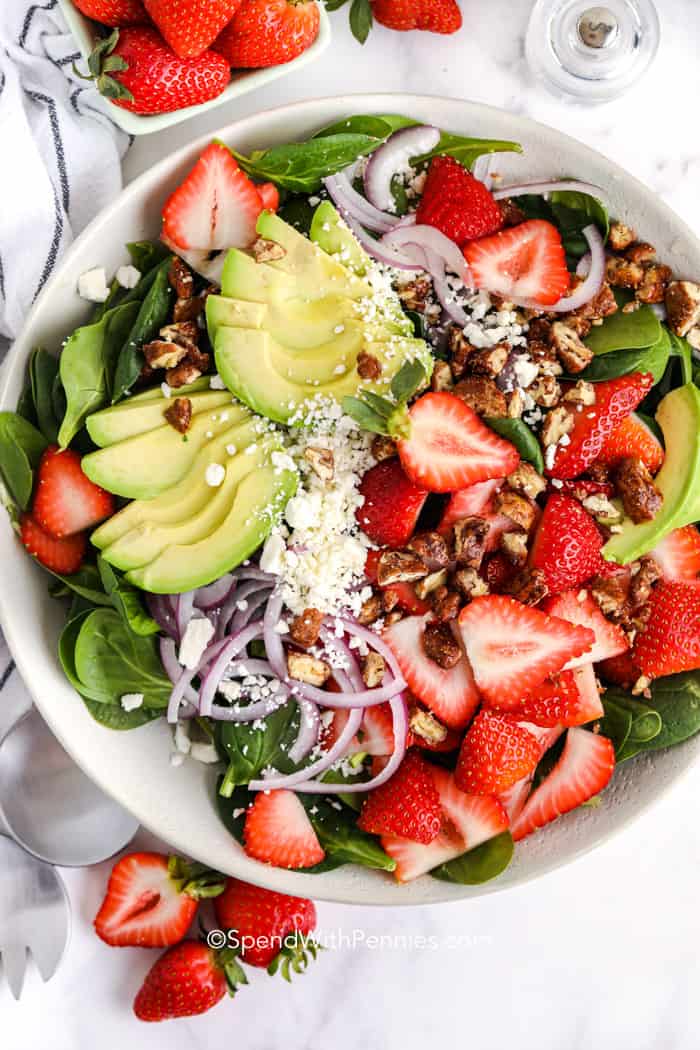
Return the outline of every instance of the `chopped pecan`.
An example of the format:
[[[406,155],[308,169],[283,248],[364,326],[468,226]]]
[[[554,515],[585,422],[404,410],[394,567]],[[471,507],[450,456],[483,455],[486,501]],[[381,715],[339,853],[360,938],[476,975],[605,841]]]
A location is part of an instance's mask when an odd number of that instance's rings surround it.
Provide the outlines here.
[[[363,603],[357,616],[358,623],[364,626],[372,624],[378,620],[382,613],[382,604],[381,599],[378,595],[374,594]]]
[[[606,265],[606,274],[607,280],[611,286],[629,289],[637,289],[643,281],[644,271],[640,264],[631,262],[626,259],[618,257],[610,257]]]
[[[599,292],[586,304],[574,311],[577,316],[592,320],[599,320],[617,312],[618,308],[615,298],[609,283],[606,280],[603,284]]]
[[[573,430],[575,423],[574,414],[563,404],[549,410],[546,414],[541,432],[541,441],[545,447],[556,444]]]
[[[598,462],[594,462],[588,467],[587,474],[592,481],[598,484],[609,484],[610,480],[609,475],[609,468],[605,464]]]
[[[172,342],[159,339],[151,342],[143,346],[143,353],[149,367],[153,369],[171,369],[180,363],[187,355],[187,348]]]
[[[525,409],[525,400],[522,392],[519,388],[515,388],[514,390],[506,394],[507,416],[512,419],[518,419],[522,416]]]
[[[192,416],[192,403],[190,399],[186,398],[176,398],[170,406],[164,411],[164,416],[168,423],[180,433],[186,433],[191,424]]]
[[[426,301],[432,290],[432,282],[427,276],[420,276],[399,286],[398,290],[398,294],[405,309],[417,312],[423,312]]]
[[[193,296],[194,284],[194,277],[188,266],[177,256],[173,256],[168,271],[168,280],[170,285],[174,290],[178,298],[186,299]]]
[[[428,575],[428,568],[418,556],[411,551],[385,551],[379,557],[377,567],[377,580],[380,586],[384,587],[399,582],[412,582]]]
[[[545,480],[537,471],[533,465],[523,460],[519,464],[517,468],[507,477],[506,481],[511,489],[524,495],[533,500],[545,490],[546,486]]]
[[[561,322],[571,329],[582,339],[586,337],[590,332],[592,326],[590,320],[575,313],[571,313],[562,315]]]
[[[159,332],[159,337],[167,342],[171,342],[184,347],[189,351],[193,345],[196,346],[200,337],[200,331],[197,325],[192,321],[180,321],[178,322],[169,324],[161,328]]]
[[[547,343],[534,341],[528,343],[528,352],[533,362],[537,367],[540,375],[558,376],[562,374],[563,369],[559,361],[554,347]]]
[[[290,678],[318,687],[322,687],[331,675],[331,667],[327,662],[305,653],[300,653],[293,650],[287,650],[287,670]]]
[[[517,565],[522,565],[526,561],[528,553],[527,542],[528,538],[527,533],[519,531],[504,532],[499,539],[499,548],[512,564]]]
[[[544,408],[551,408],[557,405],[561,399],[562,392],[559,383],[553,375],[549,374],[542,374],[527,388],[527,392],[537,405]]]
[[[391,612],[399,605],[399,596],[395,589],[389,588],[381,593],[382,608],[384,612]]]
[[[603,614],[614,623],[621,623],[626,619],[628,610],[627,601],[628,585],[624,574],[608,577],[596,576],[591,582],[590,588],[592,596]]]
[[[487,583],[475,568],[463,568],[457,570],[452,577],[452,582],[459,592],[465,599],[470,600],[489,593],[489,587]]]
[[[658,564],[652,556],[647,555],[642,557],[637,565],[632,566],[629,593],[629,601],[632,608],[636,610],[648,602],[654,586],[661,577],[661,570]]]
[[[618,464],[614,473],[616,488],[627,514],[636,524],[653,519],[662,505],[663,496],[656,486],[646,465],[637,457],[625,457]]]
[[[204,302],[200,296],[196,296],[188,298],[178,298],[173,308],[173,320],[177,323],[194,321],[203,313],[204,307]]]
[[[334,477],[335,464],[332,450],[310,446],[306,446],[303,455],[313,471],[322,481],[327,482],[331,481]]]
[[[201,351],[195,346],[190,346],[188,350],[186,359],[187,363],[195,366],[202,374],[208,370],[210,362],[210,356],[208,353]]]
[[[363,681],[368,688],[374,688],[381,685],[386,671],[386,665],[383,657],[377,651],[371,651],[361,658],[361,670]]]
[[[603,493],[591,493],[584,496],[581,501],[584,508],[599,524],[608,526],[618,524],[622,519],[622,514],[618,507]]]
[[[656,257],[656,250],[651,244],[644,242],[638,242],[629,246],[624,252],[625,258],[631,262],[641,264],[653,261]]]
[[[522,571],[508,584],[506,592],[525,605],[536,605],[546,597],[549,592],[544,572],[539,569],[526,568]]]
[[[667,287],[665,297],[668,324],[677,336],[685,337],[691,329],[700,323],[700,284],[689,281],[673,281]]]
[[[631,245],[636,240],[636,233],[631,227],[619,221],[613,221],[610,225],[608,239],[608,243],[611,249],[616,252],[623,251]]]
[[[432,391],[439,392],[447,390],[451,390],[454,384],[451,367],[446,361],[436,360],[433,369],[430,385]]]
[[[636,292],[636,298],[643,303],[663,303],[665,296],[666,288],[672,276],[671,267],[658,263],[649,263],[644,266],[644,274],[643,279]]]
[[[290,638],[297,644],[305,648],[315,645],[318,640],[324,614],[316,608],[311,607],[305,609],[290,622],[289,629]]]
[[[404,611],[400,609],[396,609],[386,614],[384,618],[384,623],[386,626],[390,626],[402,620],[405,616]]]
[[[445,568],[449,565],[451,558],[449,547],[447,542],[441,534],[435,531],[427,531],[415,534],[406,547],[419,557],[431,572]]]
[[[382,435],[377,435],[372,439],[371,450],[372,456],[379,462],[392,458],[397,455],[397,447],[395,442],[392,438]]]
[[[446,568],[432,572],[421,580],[417,581],[414,587],[416,595],[419,599],[424,600],[431,594],[439,588],[445,586],[448,577]]]
[[[455,558],[459,566],[479,569],[484,556],[486,539],[489,531],[489,524],[482,518],[475,516],[471,516],[455,521],[453,528]]]
[[[448,732],[447,728],[429,711],[413,703],[409,711],[409,727],[412,733],[428,743],[433,745],[442,743],[446,739]]]
[[[202,371],[188,361],[182,361],[180,364],[166,371],[165,378],[166,382],[171,388],[175,389],[192,383],[202,375]]]
[[[357,372],[360,377],[365,380],[374,381],[379,379],[382,373],[382,367],[379,359],[375,356],[365,351],[360,351],[357,358],[356,365]]]
[[[472,408],[479,415],[502,417],[507,415],[507,404],[505,395],[498,387],[493,379],[480,375],[471,375],[458,382],[452,392]]]
[[[508,227],[518,225],[526,219],[525,214],[515,201],[509,198],[506,198],[498,202],[501,212],[503,226]]]
[[[423,648],[426,655],[442,669],[448,670],[454,667],[459,661],[462,655],[462,651],[451,630],[447,623],[438,623],[430,622],[425,627],[422,639]]]
[[[574,329],[563,322],[555,322],[552,326],[552,343],[562,364],[567,372],[574,374],[583,370],[591,361],[594,355],[592,350],[587,347]]]
[[[575,405],[588,406],[595,404],[596,397],[595,385],[584,380],[578,380],[575,384],[566,391],[563,396],[563,402]]]
[[[458,379],[465,374],[467,363],[472,355],[476,352],[476,348],[471,345],[466,338],[462,330],[458,326],[454,326],[449,329],[448,336],[448,348],[450,356],[449,365],[454,378]]]
[[[256,262],[259,263],[277,261],[285,257],[286,251],[282,245],[274,241],[260,237],[259,236],[252,245],[252,252]]]
[[[527,343],[534,342],[548,344],[550,339],[551,329],[551,322],[543,318],[533,318],[529,323],[528,327],[527,338]]]
[[[528,533],[534,524],[537,511],[536,506],[531,499],[508,488],[503,488],[494,498],[494,509],[497,513],[505,515],[523,530]]]
[[[450,590],[446,587],[439,587],[432,595],[433,610],[434,614],[438,621],[445,622],[454,619],[458,616],[461,605],[460,595],[455,592]]]
[[[493,347],[476,350],[469,358],[469,369],[473,374],[488,376],[494,379],[502,371],[509,357],[510,349],[507,344],[498,344]]]

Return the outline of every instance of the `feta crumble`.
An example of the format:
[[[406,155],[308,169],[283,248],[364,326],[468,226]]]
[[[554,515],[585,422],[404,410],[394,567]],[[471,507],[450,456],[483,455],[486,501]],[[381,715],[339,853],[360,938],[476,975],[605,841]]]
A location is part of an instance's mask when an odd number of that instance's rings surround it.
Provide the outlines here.
[[[106,273],[104,267],[97,267],[83,273],[78,280],[78,293],[80,297],[88,301],[96,303],[102,303],[106,301],[109,295],[110,291],[106,281]]]
[[[183,635],[179,650],[179,663],[184,667],[191,670],[196,668],[202,656],[214,633],[214,626],[208,618],[202,617],[192,618],[187,626]]]
[[[226,390],[226,385],[224,381],[220,375],[216,374],[210,377],[209,385],[210,389],[215,390]]]
[[[135,288],[141,277],[141,273],[134,265],[121,265],[116,272],[116,282],[123,288],[129,290]]]
[[[207,466],[205,473],[205,480],[207,485],[211,487],[219,487],[224,481],[226,474],[226,469],[220,464],[216,463],[212,463]]]
[[[144,699],[144,693],[129,693],[121,696],[120,699],[121,708],[126,712],[130,712],[138,709],[143,705]]]

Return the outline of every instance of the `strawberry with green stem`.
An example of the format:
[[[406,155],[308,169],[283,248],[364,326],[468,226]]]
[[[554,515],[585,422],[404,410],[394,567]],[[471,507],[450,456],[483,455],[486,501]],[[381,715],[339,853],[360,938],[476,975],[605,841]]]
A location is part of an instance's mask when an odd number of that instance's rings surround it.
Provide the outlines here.
[[[232,997],[240,985],[248,982],[234,948],[212,949],[202,942],[194,940],[185,940],[171,948],[158,959],[147,975],[135,999],[133,1008],[137,1019],[152,1022],[202,1014],[217,1004],[228,992]]]

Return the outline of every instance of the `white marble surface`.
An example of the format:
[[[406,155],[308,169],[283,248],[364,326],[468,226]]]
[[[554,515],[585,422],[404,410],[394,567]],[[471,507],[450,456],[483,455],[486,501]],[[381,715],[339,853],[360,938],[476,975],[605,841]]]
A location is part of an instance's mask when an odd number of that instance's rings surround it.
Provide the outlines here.
[[[326,941],[343,938],[341,946],[323,953],[312,971],[291,986],[254,972],[250,987],[205,1017],[158,1026],[139,1025],[130,1014],[131,999],[156,953],[108,949],[90,930],[110,866],[64,874],[74,909],[74,934],[62,969],[46,987],[32,970],[22,1002],[16,1005],[0,983],[0,1021],[3,1045],[12,1050],[121,1050],[126,1044],[137,1050],[196,1050],[231,1045],[244,1050],[314,1050],[327,1045],[339,1050],[405,1050],[457,1041],[488,1050],[514,1045],[527,1050],[695,1050],[700,1024],[697,883],[700,842],[696,800],[700,789],[700,768],[642,820],[595,853],[531,885],[469,904],[393,911],[320,905],[318,918]],[[461,0],[466,23],[460,35],[444,39],[425,34],[399,35],[377,28],[363,50],[349,37],[344,9],[333,16],[335,36],[330,51],[307,71],[199,120],[135,142],[125,164],[127,180],[188,139],[254,111],[297,99],[367,90],[405,91],[476,99],[527,114],[562,129],[607,153],[655,189],[700,233],[700,205],[696,189],[700,166],[700,134],[694,114],[700,92],[697,42],[700,37],[700,6],[693,0],[657,0],[663,25],[662,52],[644,81],[624,100],[590,109],[559,102],[529,80],[523,58],[523,38],[530,0]],[[367,938],[384,936],[382,948]]]

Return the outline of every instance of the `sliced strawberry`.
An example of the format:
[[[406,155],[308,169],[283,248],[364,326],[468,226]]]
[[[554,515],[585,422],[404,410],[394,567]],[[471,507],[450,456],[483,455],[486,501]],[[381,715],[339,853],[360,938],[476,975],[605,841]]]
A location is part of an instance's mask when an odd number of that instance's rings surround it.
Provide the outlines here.
[[[440,801],[432,774],[432,767],[416,752],[409,751],[396,772],[390,779],[367,795],[357,822],[361,829],[373,834],[392,834],[426,844],[434,840],[439,834],[441,825],[441,812]]]
[[[567,269],[565,252],[559,232],[554,225],[543,220],[530,220],[495,234],[467,244],[464,251],[476,287],[498,294],[509,300],[529,301],[542,306],[552,305],[565,295],[570,285],[570,276]]]
[[[565,670],[547,679],[528,696],[514,704],[503,702],[501,698],[488,705],[494,709],[508,713],[517,718],[526,720],[543,727],[552,727],[558,725],[575,725],[580,724],[581,697],[572,671]]]
[[[356,511],[356,518],[360,527],[373,542],[383,546],[396,547],[404,546],[412,534],[428,493],[426,489],[416,485],[406,476],[398,459],[392,458],[379,463],[366,472],[358,488],[364,499],[363,505]]]
[[[455,772],[455,782],[463,792],[480,795],[495,795],[506,790],[523,777],[534,771],[540,756],[539,741],[511,715],[484,708],[476,715],[463,740]]]
[[[632,654],[634,661],[646,677],[654,678],[700,668],[700,587],[694,583],[682,582],[661,582],[653,589],[650,601],[650,614],[648,622],[636,637]]]
[[[660,569],[664,579],[670,581],[697,581],[700,577],[700,532],[695,525],[689,525],[682,528],[676,529],[666,535],[651,553]]]
[[[598,670],[605,680],[621,686],[626,689],[631,689],[637,681],[641,675],[641,671],[634,661],[631,651],[627,652],[606,660],[598,664]]]
[[[512,826],[522,810],[530,794],[535,771],[532,771],[505,791],[498,794],[498,798],[508,817],[509,825]],[[564,731],[564,727],[543,728],[532,723],[525,721],[519,723],[537,738],[540,746],[540,759],[549,750]]]
[[[394,876],[401,883],[412,881],[436,867],[453,859],[465,852],[465,846],[461,837],[453,826],[447,823],[440,831],[437,837],[427,845],[396,835],[381,835],[381,845],[385,852],[396,861]]]
[[[372,756],[384,756],[391,755],[395,748],[392,711],[388,702],[367,708],[364,713],[361,726],[358,734],[361,750],[365,753]]]
[[[450,535],[451,529],[455,522],[466,517],[479,516],[489,523],[489,531],[485,538],[485,552],[494,552],[498,547],[500,538],[504,533],[515,530],[517,526],[511,518],[493,512],[493,499],[502,486],[504,479],[494,479],[478,483],[453,493],[445,509],[437,530],[446,537]]]
[[[642,460],[652,474],[656,474],[664,462],[664,447],[649,427],[636,413],[632,412],[604,439],[597,461],[611,467],[624,457],[633,456]]]
[[[110,945],[119,946],[164,947],[178,943],[185,936],[197,910],[199,896],[213,896],[224,889],[225,878],[214,872],[198,873],[193,879],[189,865],[181,859],[152,852],[139,852],[123,856],[115,865],[110,876],[104,900],[94,921],[95,930],[100,938]]]
[[[486,557],[482,565],[480,573],[487,583],[491,593],[499,593],[506,592],[517,573],[518,569],[504,554],[497,552]]]
[[[430,602],[418,598],[414,585],[403,581],[380,588],[384,594],[391,595],[396,598],[396,602],[401,609],[414,615],[423,615],[429,611],[431,607]],[[377,564],[382,553],[380,550],[371,550],[366,553],[365,573],[370,582],[378,586],[377,581]]]
[[[411,698],[409,709],[409,731],[407,741],[408,748],[414,746],[429,751],[440,753],[448,753],[455,750],[460,746],[462,735],[459,730],[449,729],[445,726],[428,710],[417,702],[415,698]]]
[[[503,227],[503,219],[500,207],[484,184],[478,180],[458,161],[448,156],[439,156],[432,159],[416,216],[417,223],[435,227],[460,246],[471,240],[496,232]]]
[[[490,430],[467,404],[452,394],[443,392],[425,394],[414,403],[409,412],[410,424],[410,436],[397,441],[400,460],[406,473],[413,482],[433,492],[453,492],[478,482],[503,476],[513,472],[519,461],[519,454],[513,445]]]
[[[468,661],[464,656],[451,670],[444,670],[426,655],[423,646],[424,628],[430,617],[408,617],[388,627],[382,636],[392,650],[411,691],[448,727],[458,729],[465,727],[479,704],[480,699]]]
[[[597,573],[601,560],[602,536],[594,520],[575,498],[557,494],[549,496],[536,532],[530,555],[530,565],[544,572],[550,594],[555,594],[578,585]]]
[[[266,183],[256,184],[256,188],[260,196],[263,208],[268,211],[277,212],[280,204],[280,195],[277,186],[271,182],[264,182]]]
[[[245,851],[257,860],[280,867],[293,869],[311,867],[324,859],[325,855],[301,801],[292,790],[281,789],[258,793],[253,804],[246,812],[244,831]]]
[[[329,710],[322,715],[321,728],[319,739],[320,747],[327,752],[337,741],[344,729],[349,717],[349,710],[339,708],[337,709]],[[346,754],[357,754],[364,750],[356,734],[348,746]],[[331,691],[340,691],[335,689]]]
[[[546,599],[542,604],[542,609],[550,615],[565,620],[570,623],[588,627],[595,634],[595,643],[590,652],[569,662],[566,668],[574,668],[590,662],[597,662],[624,653],[630,646],[622,629],[605,618],[597,604],[586,590],[568,590],[555,597]]]
[[[581,474],[599,457],[605,441],[640,403],[653,384],[653,376],[648,373],[634,373],[595,384],[596,402],[575,415],[574,428],[568,436],[568,442],[556,444],[553,463],[545,471],[549,476],[560,479],[574,478]]]
[[[603,716],[604,710],[601,700],[600,690],[593,663],[589,663],[573,669],[574,676],[581,700],[578,725],[582,725],[594,720]]]
[[[461,611],[458,622],[466,652],[478,688],[490,702],[518,702],[537,688],[548,676],[561,671],[570,659],[581,655],[592,647],[595,639],[593,632],[584,627],[574,626],[538,610],[524,605],[513,598],[501,595],[488,595],[474,600]]]
[[[46,532],[59,539],[74,535],[89,528],[113,514],[115,509],[114,497],[89,479],[83,472],[81,466],[81,457],[72,449],[59,450],[57,446],[49,446],[43,454],[37,472],[37,480],[32,512],[34,518]]]
[[[611,778],[615,765],[615,754],[612,742],[606,737],[578,728],[568,730],[563,752],[553,770],[531,795],[512,828],[513,838],[517,841],[553,820],[586,802],[605,788]]]
[[[85,555],[87,540],[84,532],[61,539],[57,539],[44,530],[29,514],[23,514],[20,523],[20,537],[27,551],[49,570],[60,575],[72,575],[78,571]]]
[[[246,248],[256,240],[256,222],[263,207],[261,197],[255,185],[239,167],[228,148],[215,140],[207,146],[188,175],[167,200],[163,210],[163,224],[162,235],[168,242],[183,250],[191,249],[211,251],[219,249]]]

